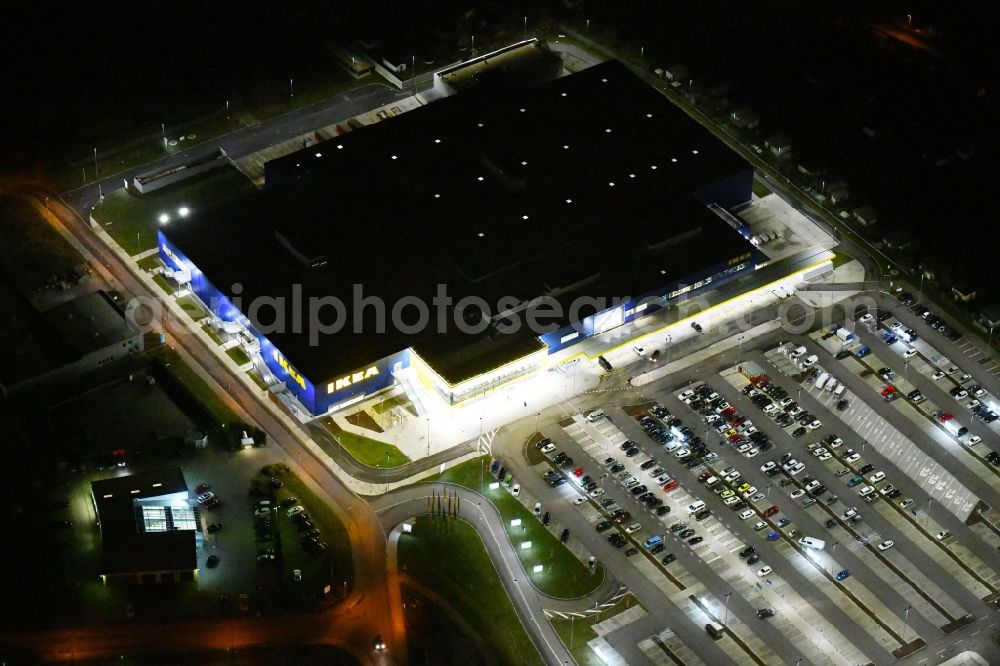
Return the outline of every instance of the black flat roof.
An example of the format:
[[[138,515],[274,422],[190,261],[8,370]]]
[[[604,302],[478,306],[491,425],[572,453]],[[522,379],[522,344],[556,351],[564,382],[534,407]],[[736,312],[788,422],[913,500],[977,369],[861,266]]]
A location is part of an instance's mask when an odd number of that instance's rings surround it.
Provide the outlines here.
[[[501,296],[529,300],[561,289],[594,297],[635,296],[753,249],[743,238],[693,196],[693,192],[750,169],[747,163],[617,61],[609,61],[529,90],[516,90],[505,96],[461,93],[267,163],[265,190],[168,226],[164,232],[219,290],[229,294],[233,284],[241,284],[244,306],[257,296],[292,296],[292,284],[301,284],[302,296],[338,296],[350,307],[353,284],[362,283],[365,295],[380,295],[389,305],[407,295],[431,301],[437,284],[447,284],[451,297],[480,296],[493,308]],[[310,347],[307,333],[268,333],[268,337],[298,370],[317,383],[413,345],[433,366],[436,348],[455,358],[455,345],[482,343],[484,336],[450,336],[446,345],[436,336],[408,335],[391,329],[374,335],[370,309],[360,335],[348,328]],[[519,353],[534,343],[507,345]]]
[[[174,468],[100,480],[92,482],[92,490],[100,521],[102,540],[102,574],[124,574],[142,572],[191,570],[197,569],[196,546],[196,533],[193,529],[158,532],[143,532],[138,529],[135,501],[177,493],[187,493],[187,486],[181,469]]]

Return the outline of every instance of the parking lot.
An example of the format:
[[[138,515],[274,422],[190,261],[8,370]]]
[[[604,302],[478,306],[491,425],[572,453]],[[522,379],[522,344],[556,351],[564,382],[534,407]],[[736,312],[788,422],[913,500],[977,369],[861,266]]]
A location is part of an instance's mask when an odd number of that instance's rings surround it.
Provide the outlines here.
[[[935,392],[933,375],[941,364],[954,365],[928,346],[904,359],[903,350],[887,349],[878,327],[854,342],[855,346],[879,343],[865,358],[837,357],[819,330],[780,349],[777,343],[743,349],[740,365],[692,367],[686,378],[670,377],[645,387],[641,396],[617,396],[542,431],[553,441],[546,462],[535,467],[549,481],[567,477],[550,490],[565,499],[558,509],[593,531],[587,547],[630,587],[672,635],[697,653],[722,654],[719,663],[892,663],[983,620],[987,603],[997,598],[1000,577],[994,564],[998,541],[991,525],[966,523],[987,502],[993,504],[989,463],[970,455],[969,436],[981,432],[979,447],[996,447],[995,433],[981,421],[957,437],[930,417],[941,406],[956,411],[963,405],[947,385]],[[877,372],[883,366],[896,368],[895,386],[905,393],[918,389],[927,394],[926,404],[883,399],[886,382]],[[628,625],[610,636],[622,642],[653,636],[651,622]],[[723,636],[714,640],[705,630],[706,622],[724,625]],[[831,378],[830,389],[815,386],[820,371]],[[804,346],[801,360],[810,359],[806,368],[788,352]],[[958,366],[947,377],[957,385],[962,374]],[[668,600],[661,619],[655,599]]]

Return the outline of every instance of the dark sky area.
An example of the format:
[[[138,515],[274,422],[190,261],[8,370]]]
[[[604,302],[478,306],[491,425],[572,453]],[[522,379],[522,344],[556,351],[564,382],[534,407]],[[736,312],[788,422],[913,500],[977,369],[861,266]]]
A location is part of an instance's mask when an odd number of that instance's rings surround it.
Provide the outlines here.
[[[589,17],[595,35],[636,51],[643,45],[649,66],[685,63],[704,87],[728,82],[733,106],[752,106],[761,116],[761,133],[784,131],[793,137],[795,155],[852,184],[852,203],[877,205],[883,229],[904,229],[924,240],[927,254],[946,258],[950,266],[971,277],[992,261],[992,229],[997,221],[993,203],[1000,136],[998,3],[978,0],[956,3],[926,0],[724,1],[652,2],[648,0],[512,2],[416,0],[400,4],[360,2],[203,2],[71,3],[45,0],[4,4],[0,11],[4,129],[0,135],[0,156],[6,165],[62,164],[85,155],[91,145],[105,146],[219,109],[227,99],[251,108],[284,95],[289,77],[304,86],[332,75],[331,45],[355,36],[378,40],[389,51],[445,56],[460,39],[505,28],[515,36],[525,14],[533,26],[547,19],[580,28]],[[916,36],[923,49],[906,44],[899,34]]]

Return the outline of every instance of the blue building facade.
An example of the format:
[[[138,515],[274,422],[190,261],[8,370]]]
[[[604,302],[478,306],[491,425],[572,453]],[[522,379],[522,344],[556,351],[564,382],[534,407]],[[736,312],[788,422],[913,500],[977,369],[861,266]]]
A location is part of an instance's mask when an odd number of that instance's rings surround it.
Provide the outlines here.
[[[196,297],[208,308],[212,315],[225,322],[239,322],[259,343],[261,360],[276,377],[283,382],[299,403],[316,416],[326,413],[333,407],[386,388],[393,383],[393,373],[410,365],[410,350],[405,349],[341,376],[321,379],[310,379],[294,367],[284,355],[265,335],[258,332],[231,300],[211,283],[206,277],[163,232],[158,231],[159,256],[165,265],[177,271],[190,271],[190,288]]]

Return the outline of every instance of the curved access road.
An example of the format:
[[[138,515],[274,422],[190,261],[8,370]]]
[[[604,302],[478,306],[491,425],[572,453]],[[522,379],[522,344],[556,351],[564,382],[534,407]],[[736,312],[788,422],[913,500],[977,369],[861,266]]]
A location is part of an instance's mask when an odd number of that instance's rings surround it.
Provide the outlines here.
[[[477,493],[449,483],[449,490],[461,498],[458,515],[477,531],[489,556],[521,622],[546,664],[575,664],[573,656],[563,644],[545,615],[544,607],[549,598],[543,595],[534,587],[506,533],[500,513],[490,501]],[[370,501],[389,537],[388,562],[393,570],[387,573],[396,581],[394,587],[398,588],[399,577],[395,567],[395,550],[401,523],[427,513],[427,503],[433,486],[429,484],[418,484],[401,488]],[[577,600],[581,609],[592,607],[606,591],[603,584],[594,592]]]

